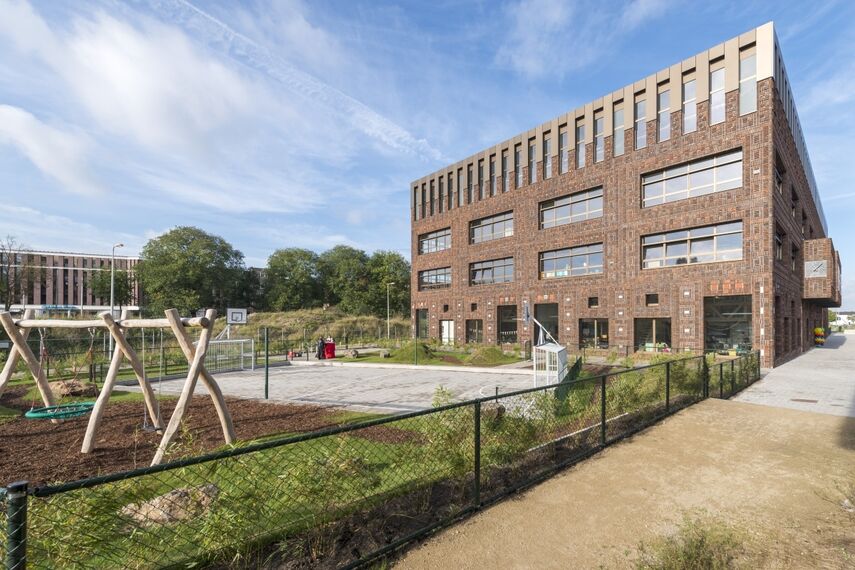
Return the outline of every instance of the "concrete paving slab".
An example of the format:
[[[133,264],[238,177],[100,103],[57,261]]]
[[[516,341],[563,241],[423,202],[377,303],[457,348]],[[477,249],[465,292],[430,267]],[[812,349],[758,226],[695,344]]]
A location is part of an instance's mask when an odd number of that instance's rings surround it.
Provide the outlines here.
[[[734,398],[738,401],[782,408],[794,409],[855,418],[855,335],[833,334],[828,338],[824,347],[818,347],[768,372],[763,379],[748,388]]]

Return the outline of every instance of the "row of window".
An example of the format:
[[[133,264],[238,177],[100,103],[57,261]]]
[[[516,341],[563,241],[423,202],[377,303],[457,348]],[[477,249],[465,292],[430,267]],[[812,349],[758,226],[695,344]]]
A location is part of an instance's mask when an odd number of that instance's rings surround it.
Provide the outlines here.
[[[740,221],[644,236],[641,239],[643,270],[679,265],[741,260],[743,256],[743,223]],[[539,276],[541,280],[600,274],[604,272],[604,255],[603,242],[549,251],[539,253]],[[478,285],[510,282],[514,281],[514,257],[471,263],[469,267],[469,285]],[[442,267],[418,272],[418,289],[423,290],[450,287],[452,282],[451,267]]]
[[[485,158],[466,166],[464,187],[464,167],[437,178],[438,190],[432,181],[413,188],[414,219],[419,219],[471,203],[485,198],[485,193],[494,196],[499,192],[496,167],[497,155],[491,155],[487,161],[489,170],[489,187],[484,177]],[[586,125],[581,117],[568,129],[568,125],[560,125],[557,135],[558,173],[563,174],[570,170],[570,157],[569,134],[575,135],[575,169],[585,168],[585,147]],[[756,56],[750,47],[741,54],[739,68],[739,114],[743,115],[757,110],[757,93]],[[709,76],[709,124],[713,125],[724,121],[726,116],[724,61],[711,62]],[[528,185],[536,183],[538,174],[537,163],[539,157],[542,162],[541,174],[545,180],[553,176],[553,158],[552,133],[548,131],[543,134],[541,154],[538,158],[536,139],[529,139],[527,146]],[[510,191],[512,167],[516,189],[523,185],[523,143],[517,143],[512,149],[504,149],[499,158],[501,169],[501,192]],[[697,131],[697,85],[694,71],[684,75],[682,83],[682,134]],[[671,85],[664,83],[657,88],[655,112],[657,140],[661,142],[671,139]],[[648,118],[647,99],[645,92],[639,92],[633,102],[634,149],[643,149],[648,145],[646,123]],[[613,103],[612,116],[613,156],[623,155],[625,151],[624,138],[625,122],[623,101]],[[593,159],[595,163],[605,160],[605,109],[599,109],[593,113]],[[477,181],[473,172],[477,166]]]
[[[648,174],[642,175],[642,208],[708,194],[725,191],[741,187],[743,182],[743,154],[741,148],[719,155],[696,160]],[[603,187],[590,189],[539,203],[539,228],[546,229],[596,218],[603,217]],[[469,244],[475,244],[514,235],[514,212],[510,211],[472,221],[469,225]],[[451,228],[443,229],[420,235],[418,251],[421,255],[451,248]]]

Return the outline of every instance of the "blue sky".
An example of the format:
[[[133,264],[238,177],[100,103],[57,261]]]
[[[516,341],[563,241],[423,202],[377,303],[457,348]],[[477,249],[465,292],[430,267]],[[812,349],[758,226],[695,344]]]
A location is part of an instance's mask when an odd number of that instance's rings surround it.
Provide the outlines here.
[[[0,234],[13,234],[30,247],[106,253],[112,243],[123,240],[134,254],[147,240],[177,225],[195,225],[225,237],[246,255],[248,264],[263,265],[274,248],[297,246],[321,251],[342,242],[368,250],[393,249],[409,256],[408,182],[769,20],[775,20],[833,239],[843,256],[845,305],[855,306],[855,194],[848,171],[855,150],[855,4],[847,1],[816,3],[807,11],[802,2],[680,2],[661,0],[599,2],[546,0],[464,2],[311,1],[195,2],[177,0],[0,2]]]

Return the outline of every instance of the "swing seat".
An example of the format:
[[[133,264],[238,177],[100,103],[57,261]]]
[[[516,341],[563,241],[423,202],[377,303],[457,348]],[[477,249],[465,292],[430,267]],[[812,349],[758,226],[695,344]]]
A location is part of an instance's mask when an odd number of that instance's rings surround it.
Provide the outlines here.
[[[37,408],[31,410],[25,413],[25,418],[39,420],[48,419],[52,420],[57,419],[69,419],[88,415],[93,409],[95,402],[77,402],[73,403]]]

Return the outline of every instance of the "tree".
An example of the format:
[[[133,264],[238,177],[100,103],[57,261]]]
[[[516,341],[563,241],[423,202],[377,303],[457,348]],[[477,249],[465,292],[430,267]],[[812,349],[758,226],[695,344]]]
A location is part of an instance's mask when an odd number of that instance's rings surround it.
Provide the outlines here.
[[[174,307],[184,314],[190,314],[201,308],[213,308],[223,315],[227,305],[236,295],[244,271],[243,254],[221,237],[207,233],[195,227],[177,227],[149,241],[142,249],[140,262],[137,267],[137,276],[146,298],[148,311],[155,313]]]
[[[386,317],[386,283],[395,283],[389,289],[390,310],[392,314],[401,315],[409,314],[410,300],[410,284],[411,268],[409,262],[399,253],[392,251],[375,251],[368,261],[368,266],[370,278],[368,300],[371,313],[379,317]]]
[[[130,304],[133,298],[133,284],[130,274],[124,270],[115,270],[115,276],[114,299],[116,307],[121,308],[126,305]],[[105,269],[98,271],[93,271],[91,279],[91,288],[94,296],[101,299],[102,304],[110,303],[111,273],[109,269]]]
[[[270,309],[277,311],[289,310],[319,306],[321,302],[318,268],[318,255],[309,250],[294,248],[276,250],[270,257],[264,282],[265,298]]]
[[[30,250],[11,235],[7,235],[5,239],[0,240],[0,300],[5,311],[9,311],[12,304],[17,300],[21,300],[27,291],[28,285],[32,283],[36,271],[31,264]]]
[[[339,245],[319,255],[318,266],[323,302],[333,305],[338,305],[341,310],[350,314],[365,314],[371,311],[368,300],[370,277],[368,267],[368,257],[364,251],[344,245]]]
[[[837,313],[829,308],[828,313],[828,323],[833,322],[837,320]]]

